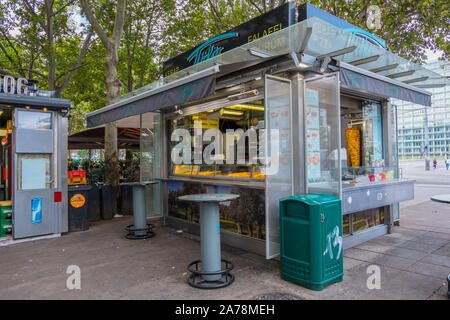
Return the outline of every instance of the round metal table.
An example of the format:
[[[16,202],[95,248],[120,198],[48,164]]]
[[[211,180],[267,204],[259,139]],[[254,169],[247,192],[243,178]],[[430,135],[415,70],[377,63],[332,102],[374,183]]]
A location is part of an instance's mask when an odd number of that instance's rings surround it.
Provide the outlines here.
[[[140,240],[149,238],[154,236],[155,232],[153,231],[154,225],[147,222],[146,208],[145,197],[145,188],[147,185],[156,184],[159,182],[157,181],[146,181],[142,182],[123,183],[123,185],[128,185],[132,186],[133,208],[133,218],[134,224],[128,226],[124,229],[128,232],[125,237],[132,240]]]
[[[450,203],[450,194],[443,194],[439,195],[436,195],[431,197],[431,200],[438,202],[446,203]]]
[[[221,259],[220,236],[220,226],[219,203],[238,199],[240,195],[232,194],[193,194],[178,197],[178,200],[199,203],[200,207],[200,231],[201,253],[201,260],[192,261],[188,266],[188,270],[191,274],[188,279],[188,283],[194,287],[206,289],[211,289],[224,287],[229,285],[234,281],[234,277],[230,272],[233,268],[233,264],[225,259]],[[224,262],[224,268],[221,267]],[[201,263],[201,269],[199,266]]]

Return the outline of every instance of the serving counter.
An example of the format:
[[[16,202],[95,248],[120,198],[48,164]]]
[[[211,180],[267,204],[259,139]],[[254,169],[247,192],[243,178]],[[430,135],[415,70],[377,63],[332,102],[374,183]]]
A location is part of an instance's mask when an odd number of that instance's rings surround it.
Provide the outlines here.
[[[414,198],[414,184],[415,180],[407,179],[400,179],[398,180],[386,181],[360,185],[343,185],[342,190],[342,210],[344,215],[356,212],[389,205],[412,199]]]

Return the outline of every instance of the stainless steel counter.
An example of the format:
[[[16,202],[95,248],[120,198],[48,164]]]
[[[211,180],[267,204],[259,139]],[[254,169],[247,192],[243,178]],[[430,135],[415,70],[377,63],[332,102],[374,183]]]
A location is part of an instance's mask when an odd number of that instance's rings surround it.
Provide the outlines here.
[[[397,180],[385,181],[359,185],[353,185],[349,186],[343,185],[342,190],[342,206],[343,214],[347,214],[388,205],[408,200],[414,199],[414,184],[415,180],[407,179],[399,179]]]

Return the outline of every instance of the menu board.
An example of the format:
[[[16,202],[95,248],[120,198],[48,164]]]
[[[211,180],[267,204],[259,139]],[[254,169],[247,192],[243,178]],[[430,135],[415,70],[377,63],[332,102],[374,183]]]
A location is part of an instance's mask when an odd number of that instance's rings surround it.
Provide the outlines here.
[[[276,176],[272,177],[273,179],[277,179],[281,181],[289,181],[291,174],[291,116],[289,100],[285,96],[271,98],[269,105],[270,111],[270,116],[271,128],[275,128],[279,130],[279,170]]]
[[[363,118],[365,123],[364,127],[363,138],[364,166],[374,166],[376,167],[384,165],[383,157],[382,138],[381,110],[381,105],[379,104],[374,103],[363,106]]]
[[[320,119],[319,100],[318,91],[309,89],[306,89],[306,150],[307,172],[308,182],[314,182],[319,181],[321,176],[320,159]]]

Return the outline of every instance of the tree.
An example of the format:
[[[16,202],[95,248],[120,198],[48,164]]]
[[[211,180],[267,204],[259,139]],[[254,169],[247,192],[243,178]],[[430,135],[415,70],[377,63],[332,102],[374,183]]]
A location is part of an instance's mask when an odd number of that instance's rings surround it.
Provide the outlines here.
[[[8,72],[32,79],[40,80],[43,88],[61,93],[69,84],[82,63],[91,43],[92,32],[87,30],[77,31],[78,27],[71,19],[74,0],[11,0],[0,2],[0,50],[7,61],[1,60],[4,74]],[[75,56],[73,52],[79,53]]]
[[[106,28],[102,27],[99,21],[92,10],[93,6],[88,3],[88,0],[79,0],[83,11],[91,26],[98,36],[105,49],[105,74],[106,100],[107,104],[111,104],[114,98],[120,95],[122,86],[117,74],[118,58],[118,53],[123,33],[123,29],[125,22],[125,16],[127,4],[127,0],[118,0],[115,9],[115,16],[113,20],[112,32],[110,32],[111,28],[111,23]],[[119,184],[118,156],[117,143],[117,130],[115,122],[106,124],[105,130],[105,161],[107,164],[107,183],[115,184]],[[111,3],[106,4],[111,8]]]
[[[123,45],[119,51],[119,59],[118,72],[126,90],[126,92],[130,92],[137,88],[141,87],[145,84],[150,83],[157,80],[159,72],[159,65],[156,61],[156,49],[166,25],[165,21],[170,13],[175,7],[174,1],[166,0],[162,1],[154,0],[141,1],[135,0],[131,0],[128,4],[128,9],[124,31],[124,38]]]

